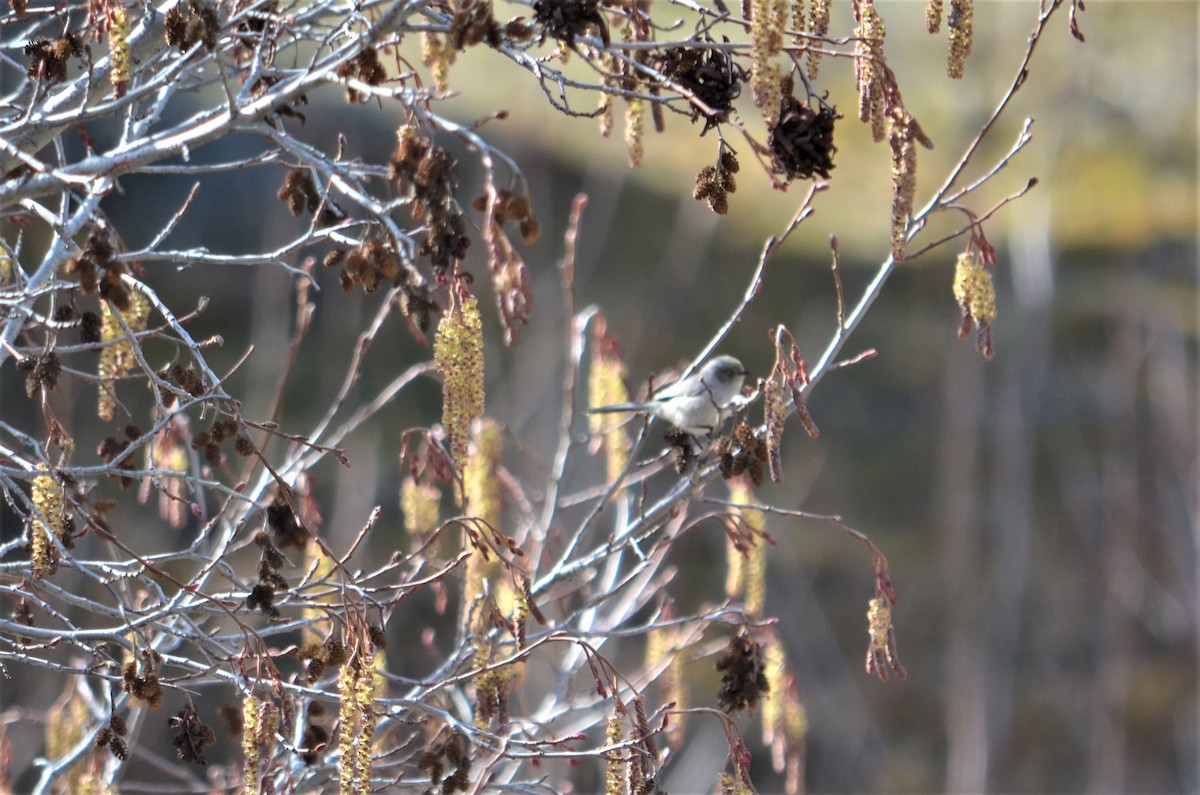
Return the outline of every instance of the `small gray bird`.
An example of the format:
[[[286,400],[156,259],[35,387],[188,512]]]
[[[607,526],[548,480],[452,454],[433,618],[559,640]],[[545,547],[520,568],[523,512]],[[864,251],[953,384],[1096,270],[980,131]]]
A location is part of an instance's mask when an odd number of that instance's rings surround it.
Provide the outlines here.
[[[624,403],[590,409],[594,413],[629,412],[647,412],[694,436],[711,434],[720,423],[722,409],[726,408],[740,392],[745,378],[748,372],[739,360],[731,356],[723,355],[710,360],[697,372],[688,377],[668,385],[654,394],[645,402]]]

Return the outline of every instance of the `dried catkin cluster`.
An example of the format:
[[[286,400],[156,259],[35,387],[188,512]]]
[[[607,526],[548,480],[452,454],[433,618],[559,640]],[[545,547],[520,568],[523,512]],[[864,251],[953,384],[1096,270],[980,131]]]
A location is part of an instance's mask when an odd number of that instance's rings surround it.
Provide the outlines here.
[[[470,783],[469,777],[472,765],[472,760],[470,744],[466,734],[459,729],[453,729],[443,740],[431,744],[420,753],[417,762],[417,768],[427,776],[435,791],[439,791],[445,795],[468,790]]]
[[[492,0],[460,0],[455,6],[448,37],[449,44],[459,50],[485,42],[490,46],[497,47],[503,42],[502,30],[494,19]]]
[[[210,53],[216,49],[220,28],[219,20],[216,9],[204,0],[184,0],[171,8],[165,15],[166,39],[169,45],[187,53],[195,44],[202,44]]]
[[[698,102],[703,104],[706,110],[693,104],[690,109],[693,121],[701,117],[706,120],[701,136],[717,124],[727,121],[734,108],[732,103],[740,96],[742,82],[747,78],[744,69],[734,61],[730,53],[717,49],[678,47],[670,47],[650,57],[651,64],[660,71],[667,80],[685,91]]]
[[[322,196],[317,187],[309,169],[293,168],[286,173],[284,181],[275,196],[287,205],[292,217],[298,217],[306,210],[315,217],[315,222],[318,227],[330,226],[344,219],[346,215],[326,196]]]
[[[767,142],[772,154],[772,171],[789,179],[808,179],[818,175],[827,180],[830,176],[830,171],[834,168],[833,157],[837,151],[834,141],[834,125],[840,116],[834,107],[822,106],[815,110],[790,94],[791,84],[789,79],[784,85],[788,92],[781,102],[777,123],[773,127]]]
[[[204,749],[216,743],[215,733],[211,727],[203,723],[194,707],[189,705],[168,720],[168,727],[176,732],[173,741],[179,760],[202,766],[207,765],[208,761],[204,754]]]
[[[356,285],[361,285],[365,293],[373,293],[386,283],[402,281],[401,277],[407,274],[394,247],[378,239],[371,239],[356,247],[344,250],[340,249],[332,251],[324,258],[323,263],[326,267],[341,267],[340,282],[343,290],[348,292]]]
[[[728,194],[735,192],[737,187],[734,175],[740,168],[736,155],[730,149],[722,148],[717,164],[704,166],[697,176],[693,194],[694,199],[707,201],[714,212],[723,215],[729,212]]]
[[[534,213],[528,196],[505,189],[498,189],[496,193],[492,211],[492,222],[501,228],[510,221],[517,222],[522,241],[527,244],[535,243],[540,235],[540,225]],[[489,198],[485,195],[476,198],[472,203],[472,209],[486,213]]]
[[[575,37],[586,35],[593,30],[597,32],[606,48],[610,43],[610,35],[608,27],[600,11],[601,5],[600,0],[534,0],[533,7],[535,21],[542,26],[544,34],[573,46]]]
[[[84,53],[81,37],[76,33],[67,33],[52,41],[45,38],[38,38],[25,43],[24,53],[30,60],[27,73],[30,78],[47,83],[61,82],[67,79],[67,61],[72,56],[81,57]]]
[[[42,353],[36,356],[25,357],[17,361],[16,366],[18,371],[26,373],[26,380],[25,389],[27,396],[31,398],[40,393],[45,394],[55,390],[62,371],[62,364],[59,355],[51,350]]]
[[[101,298],[112,302],[121,311],[129,310],[131,300],[129,287],[124,282],[126,267],[118,255],[117,242],[107,227],[94,226],[81,250],[63,264],[63,273],[79,277],[79,286],[85,295],[99,294]]]
[[[353,79],[373,87],[381,85],[387,77],[386,72],[381,63],[376,49],[372,47],[367,47],[355,56],[339,66],[336,71],[337,75],[344,79]],[[347,89],[347,101],[351,104],[367,102],[370,98],[370,94],[364,91],[348,85]]]
[[[768,459],[768,451],[766,446],[755,434],[751,427],[743,422],[736,426],[732,435],[723,437],[718,441],[719,465],[723,477],[728,480],[746,473],[755,487],[761,487],[765,480],[765,470],[764,466]]]
[[[753,640],[747,631],[731,638],[715,667],[722,672],[722,686],[718,696],[718,703],[722,710],[732,713],[745,709],[754,709],[767,694],[770,686],[765,673],[766,662],[762,645]]]
[[[397,130],[397,145],[389,162],[388,177],[395,182],[400,195],[411,201],[411,214],[414,219],[421,219],[427,230],[425,238],[420,244],[418,253],[429,258],[436,275],[443,278],[465,255],[471,239],[466,236],[466,223],[453,195],[459,184],[457,163],[452,155],[434,144],[429,137],[421,135],[413,125],[404,125]]]

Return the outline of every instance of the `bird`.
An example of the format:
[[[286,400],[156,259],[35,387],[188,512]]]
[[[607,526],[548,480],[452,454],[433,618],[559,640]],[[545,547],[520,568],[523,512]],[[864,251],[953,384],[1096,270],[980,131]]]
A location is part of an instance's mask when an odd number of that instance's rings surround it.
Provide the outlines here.
[[[698,372],[664,387],[644,402],[631,402],[592,408],[591,413],[644,412],[664,420],[692,436],[711,435],[721,422],[722,412],[740,392],[748,371],[738,359],[726,354],[709,360]]]

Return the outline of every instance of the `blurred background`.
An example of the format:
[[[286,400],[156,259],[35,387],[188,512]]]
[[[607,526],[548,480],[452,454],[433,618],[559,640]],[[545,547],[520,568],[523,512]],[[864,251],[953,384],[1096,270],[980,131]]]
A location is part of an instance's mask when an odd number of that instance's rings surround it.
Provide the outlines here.
[[[1091,2],[1079,21],[1088,43],[1070,38],[1064,9],[1034,55],[1031,77],[965,177],[976,179],[1012,146],[1028,116],[1035,140],[967,205],[980,213],[1037,175],[1039,186],[984,226],[998,252],[995,360],[988,362],[955,335],[960,315],[950,290],[957,242],[899,267],[844,352],[879,351],[873,360],[830,374],[813,392],[808,405],[823,434],[812,441],[793,420],[784,436],[785,481],[761,489],[761,500],[782,508],[839,514],[888,555],[899,601],[894,621],[908,681],[883,684],[862,671],[872,574],[863,548],[825,525],[771,519],[767,612],[777,615],[810,719],[806,784],[811,791],[1197,791],[1197,643],[1200,624],[1197,492],[1197,5],[1192,2]],[[633,389],[652,372],[690,360],[740,301],[766,237],[781,232],[805,193],[803,183],[776,192],[746,151],[727,217],[690,198],[696,171],[716,158],[716,135],[669,115],[666,135],[646,134],[644,168],[628,169],[619,116],[614,138],[600,139],[596,121],[552,113],[534,79],[480,47],[451,67],[451,116],[467,122],[507,109],[479,131],[521,163],[543,234],[522,250],[534,280],[535,314],[515,350],[503,349],[494,317],[486,317],[489,412],[544,457],[555,449],[567,323],[557,263],[571,199],[586,193],[574,288],[575,308],[597,304],[620,342]],[[857,120],[850,62],[826,58],[818,84],[843,111],[831,187],[766,271],[766,287],[721,348],[765,376],[774,355],[766,333],[782,322],[814,362],[834,332],[836,305],[827,237],[838,235],[847,302],[854,303],[889,249],[889,154]],[[918,207],[944,178],[1011,82],[1037,13],[1032,2],[978,2],[975,47],[962,82],[945,78],[945,38],[925,34],[921,4],[879,1],[888,26],[889,58],[909,106],[937,146],[919,153]],[[252,363],[235,374],[230,390],[248,396],[246,415],[266,410],[288,342],[295,296],[286,273],[261,270],[163,273],[160,290],[180,313],[208,294],[212,307],[191,325],[194,336],[225,335],[213,366],[231,366],[253,344]],[[361,525],[364,504],[397,516],[398,433],[439,419],[440,388],[424,381],[386,411],[387,431],[358,435],[348,447],[354,470],[327,463],[317,492],[330,536],[349,538]],[[295,234],[300,226],[280,203],[260,200],[283,176],[258,170],[216,175],[171,243],[252,252]],[[374,297],[338,289],[335,274],[324,272],[315,326],[280,423],[303,429],[324,411]],[[301,138],[331,149],[345,132],[348,156],[386,162],[400,118],[372,106],[348,110],[333,92],[312,102]],[[158,176],[129,177],[105,206],[131,249],[145,243],[179,205],[191,184]],[[699,722],[662,786],[676,794],[709,787],[725,753],[716,722]],[[723,560],[725,538],[715,529],[690,541],[678,581],[684,605],[720,600],[711,573]],[[427,353],[400,328],[372,352],[358,394],[367,396]],[[6,420],[30,428],[34,409],[8,369],[0,395]],[[707,660],[697,668],[696,704],[715,706],[716,676]],[[76,383],[56,398],[88,417],[95,395]],[[763,793],[782,786],[759,748],[752,773]],[[26,701],[52,703],[56,685],[30,682]],[[850,4],[834,2],[832,30],[849,30]],[[224,151],[258,152],[256,141],[227,140]],[[951,229],[957,218],[935,219],[925,241]],[[466,267],[485,273],[476,239]],[[463,193],[480,189],[479,176],[467,170]],[[21,532],[7,512],[2,537]]]

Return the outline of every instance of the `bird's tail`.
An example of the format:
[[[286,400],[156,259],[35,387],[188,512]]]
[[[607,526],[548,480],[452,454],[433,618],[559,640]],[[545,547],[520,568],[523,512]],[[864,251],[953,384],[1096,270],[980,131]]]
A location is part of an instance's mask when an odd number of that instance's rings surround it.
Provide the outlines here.
[[[629,412],[646,411],[651,408],[651,404],[645,403],[623,403],[606,406],[598,407],[588,409],[589,413],[612,413]]]

